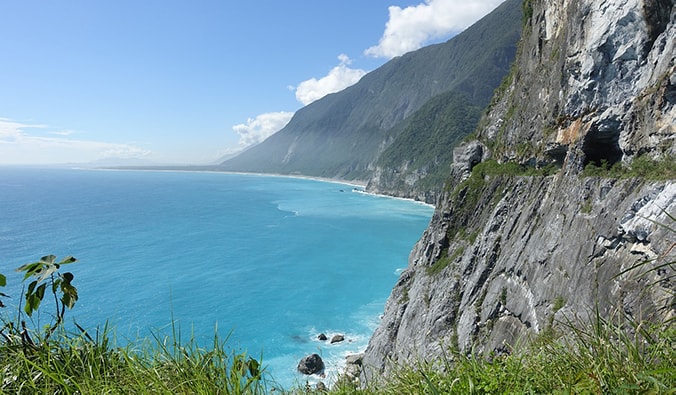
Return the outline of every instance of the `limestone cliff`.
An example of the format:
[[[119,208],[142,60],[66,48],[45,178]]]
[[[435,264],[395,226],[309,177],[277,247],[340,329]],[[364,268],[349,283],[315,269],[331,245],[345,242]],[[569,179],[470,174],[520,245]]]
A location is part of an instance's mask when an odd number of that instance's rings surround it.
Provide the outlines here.
[[[513,72],[495,97],[476,134],[476,139],[457,148],[446,193],[430,224],[410,255],[409,263],[389,297],[381,323],[370,342],[364,360],[366,380],[387,370],[388,361],[439,357],[446,347],[487,354],[543,331],[565,317],[584,321],[590,313],[610,314],[619,311],[640,319],[656,314],[673,314],[673,285],[669,266],[640,277],[636,271],[622,271],[647,260],[658,262],[674,258],[675,233],[658,224],[675,225],[669,215],[676,216],[676,183],[673,172],[645,177],[588,177],[582,171],[588,164],[624,166],[626,175],[641,160],[654,160],[672,170],[676,151],[676,71],[675,61],[676,13],[673,0],[565,0],[558,2],[535,0],[523,2],[527,18]]]

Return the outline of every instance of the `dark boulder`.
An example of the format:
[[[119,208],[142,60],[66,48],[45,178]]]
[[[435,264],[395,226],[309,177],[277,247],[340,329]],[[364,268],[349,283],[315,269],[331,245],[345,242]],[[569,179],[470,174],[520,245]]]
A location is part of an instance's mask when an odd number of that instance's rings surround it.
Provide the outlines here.
[[[318,340],[322,341],[326,341],[328,339],[326,335],[324,333],[320,333],[317,338]]]
[[[332,336],[330,343],[332,343],[330,344],[341,342],[345,340],[344,336],[339,334]]]
[[[299,363],[297,368],[300,373],[308,375],[316,374],[320,374],[324,372],[325,366],[323,361],[321,357],[317,354],[313,354],[305,357],[301,359]]]

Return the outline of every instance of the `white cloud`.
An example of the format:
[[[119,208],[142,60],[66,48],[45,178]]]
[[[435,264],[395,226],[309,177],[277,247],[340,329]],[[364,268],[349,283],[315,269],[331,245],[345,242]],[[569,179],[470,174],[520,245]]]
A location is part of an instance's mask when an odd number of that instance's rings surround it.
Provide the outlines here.
[[[65,130],[61,131],[54,131],[49,133],[53,135],[64,136],[69,136],[75,134],[75,132],[70,130]]]
[[[319,79],[314,78],[301,82],[296,89],[296,97],[298,101],[305,105],[307,105],[331,93],[340,91],[358,82],[367,72],[360,69],[352,69],[348,67],[351,61],[347,55],[342,54],[338,57],[340,64],[329,71],[327,75]]]
[[[47,126],[38,124],[33,125],[16,122],[6,118],[0,118],[0,143],[4,143],[16,141],[20,140],[25,136],[24,129],[35,128],[44,128]]]
[[[48,135],[62,135],[63,133],[59,131],[54,132],[46,130],[49,126],[23,123],[0,117],[0,164],[43,164],[80,163],[93,161],[108,158],[143,158],[148,156],[152,153],[147,150],[133,145],[93,141],[68,139],[64,137],[44,137],[28,131],[31,129],[37,129]]]
[[[365,50],[366,55],[375,57],[392,58],[420,48],[432,40],[448,37],[465,29],[498,6],[503,0],[424,0],[426,1],[415,6],[410,6],[403,9],[397,6],[389,6],[389,19],[386,25],[384,33],[378,44]]]
[[[258,115],[254,118],[249,118],[245,124],[238,124],[233,126],[233,130],[240,136],[238,145],[238,149],[242,149],[254,144],[261,142],[276,132],[282,129],[291,119],[294,113],[292,112],[272,112]]]

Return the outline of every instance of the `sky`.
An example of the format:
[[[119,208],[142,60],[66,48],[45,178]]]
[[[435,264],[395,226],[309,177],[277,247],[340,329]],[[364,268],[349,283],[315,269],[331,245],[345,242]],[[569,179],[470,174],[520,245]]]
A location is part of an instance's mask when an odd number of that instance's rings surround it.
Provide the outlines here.
[[[0,0],[0,165],[81,163],[126,160],[139,160],[157,164],[213,164],[225,156],[259,142],[285,126],[297,110],[327,94],[344,89],[394,57],[427,45],[446,41],[494,9],[504,0],[260,0],[252,1],[182,0],[61,0]]]

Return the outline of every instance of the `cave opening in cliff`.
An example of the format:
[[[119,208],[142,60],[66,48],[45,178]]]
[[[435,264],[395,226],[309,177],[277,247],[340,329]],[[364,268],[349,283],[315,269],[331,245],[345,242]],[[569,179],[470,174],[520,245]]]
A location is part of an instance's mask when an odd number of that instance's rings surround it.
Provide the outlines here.
[[[582,148],[585,155],[585,160],[584,165],[591,163],[597,166],[606,165],[611,166],[621,160],[622,156],[622,151],[619,145],[619,133],[615,131],[606,131],[602,132],[597,130],[595,131],[590,131],[585,137]]]

